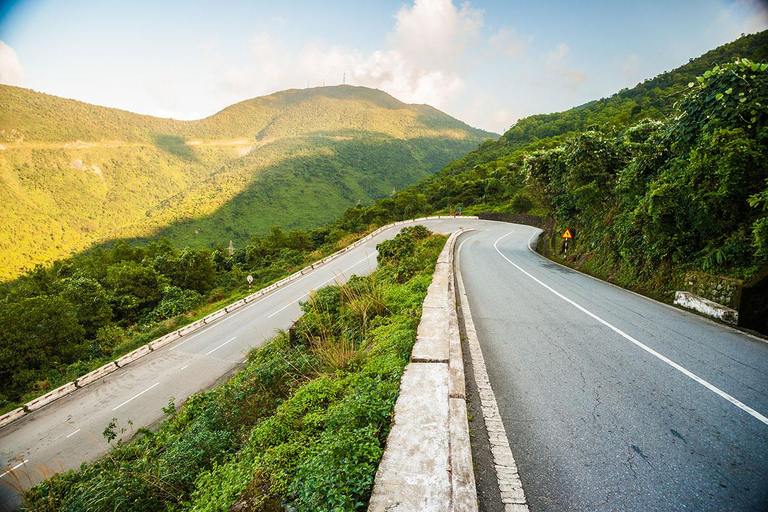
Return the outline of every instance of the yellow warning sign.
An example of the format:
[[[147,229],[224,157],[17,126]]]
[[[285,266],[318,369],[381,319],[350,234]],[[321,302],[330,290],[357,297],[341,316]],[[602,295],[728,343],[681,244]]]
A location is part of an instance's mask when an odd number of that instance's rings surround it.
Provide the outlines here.
[[[573,237],[570,231],[571,230],[567,228],[563,234],[562,234],[561,238],[566,239],[572,239]]]

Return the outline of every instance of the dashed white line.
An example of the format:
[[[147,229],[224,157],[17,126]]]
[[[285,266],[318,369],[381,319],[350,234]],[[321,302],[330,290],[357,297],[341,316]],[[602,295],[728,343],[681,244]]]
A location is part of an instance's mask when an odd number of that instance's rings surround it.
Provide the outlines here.
[[[180,367],[180,371],[181,371],[189,367],[189,365],[186,365],[181,368]]]
[[[690,371],[647,346],[628,334],[598,316],[577,303],[558,292],[529,273],[516,264],[502,253],[499,249],[497,243],[514,232],[510,232],[496,240],[494,247],[498,253],[508,262],[524,274],[549,291],[615,332],[621,336],[647,352],[685,375],[734,405],[751,415],[768,426],[768,418]]]
[[[71,437],[81,431],[81,429],[78,429],[76,430],[65,437],[67,438]]]
[[[113,411],[117,411],[116,410],[149,391],[161,383],[158,382],[148,388],[122,403],[113,409]]]
[[[7,471],[0,475],[0,478],[2,478],[10,473],[10,472],[15,470],[16,469],[29,462],[29,460],[27,459],[22,462],[12,467]]]
[[[207,356],[226,345],[230,342],[237,338],[235,337],[233,337],[220,345],[217,347],[211,350],[205,354]]]
[[[172,351],[182,346],[187,342],[202,334],[208,330],[206,329],[203,330],[191,336],[189,336],[180,343],[174,345],[170,350]]]
[[[290,302],[280,309],[267,316],[267,318],[271,318],[302,299],[307,296],[312,292],[310,290],[295,300]],[[359,261],[346,269],[342,270],[341,273],[342,274],[362,263],[370,259],[371,255],[367,255],[365,258]],[[318,286],[318,288],[323,286],[333,280],[337,279],[338,276],[333,276],[333,277],[325,281]]]

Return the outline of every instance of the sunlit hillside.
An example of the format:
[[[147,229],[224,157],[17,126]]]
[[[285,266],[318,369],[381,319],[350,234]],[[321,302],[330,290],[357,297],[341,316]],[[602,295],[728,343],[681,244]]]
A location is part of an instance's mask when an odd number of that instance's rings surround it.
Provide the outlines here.
[[[242,243],[255,234],[265,234],[271,225],[293,228],[314,227],[333,219],[350,206],[371,201],[407,186],[435,172],[493,134],[477,130],[427,105],[406,105],[381,91],[360,87],[342,86],[286,91],[238,103],[198,122],[162,119],[56,97],[10,86],[0,86],[0,273],[0,279],[14,278],[23,268],[57,259],[119,237],[149,238],[162,234],[180,246]]]

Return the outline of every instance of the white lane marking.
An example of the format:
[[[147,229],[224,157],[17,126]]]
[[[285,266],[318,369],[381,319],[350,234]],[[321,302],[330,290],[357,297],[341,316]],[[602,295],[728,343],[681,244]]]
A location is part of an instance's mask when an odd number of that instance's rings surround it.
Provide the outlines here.
[[[191,336],[186,337],[181,343],[175,344],[174,345],[170,350],[172,351],[182,346],[187,342],[190,341],[200,335],[204,333],[208,329],[203,329],[203,330],[196,333]]]
[[[220,345],[217,347],[211,350],[205,354],[207,356],[226,345],[230,342],[237,338],[235,337],[233,337]]]
[[[77,430],[73,432],[66,436],[66,438],[72,437],[74,435],[81,431],[81,429],[77,429]]]
[[[541,281],[523,269],[508,258],[499,250],[497,245],[499,241],[513,233],[513,231],[504,235],[495,241],[494,247],[499,254],[507,261],[524,274],[554,294],[623,337],[645,351],[679,371],[685,375],[754,417],[768,426],[768,418],[690,371],[642,343],[633,337],[594,314],[574,301],[566,297]]]
[[[122,403],[113,409],[113,411],[115,411],[121,407],[132,401],[155,387],[161,383],[158,382],[148,388]]]
[[[312,292],[309,291],[298,298],[285,305],[285,306],[269,315],[267,318],[271,318],[302,299],[307,296]],[[367,255],[366,258],[359,261],[346,269],[342,270],[341,273],[342,275],[349,270],[366,261],[370,259],[371,255]],[[333,277],[325,281],[318,286],[318,289],[333,280],[338,279],[338,276],[333,276]]]
[[[181,368],[180,367],[180,371],[181,371],[189,367],[189,365],[186,365]]]
[[[270,293],[259,298],[251,302],[240,308],[237,312],[225,315],[221,318],[222,322],[229,319],[233,318],[239,314],[244,312],[251,307],[261,302],[273,294]],[[183,340],[181,343],[174,343],[170,349],[171,351],[175,350],[189,341],[202,334],[208,330],[207,325],[203,330],[199,331]],[[276,289],[282,291],[299,282],[311,274],[318,269],[314,269],[303,276],[288,284]],[[366,258],[356,263],[347,269],[348,270],[371,258],[371,254],[367,254]],[[268,319],[279,312],[279,311],[269,316]],[[322,284],[324,284],[335,278],[334,277]],[[305,295],[296,300],[301,300]],[[285,307],[289,307],[292,303]]]
[[[22,462],[12,467],[7,471],[1,475],[0,474],[0,478],[2,478],[7,475],[12,471],[16,469],[29,462],[29,460],[27,459]]]

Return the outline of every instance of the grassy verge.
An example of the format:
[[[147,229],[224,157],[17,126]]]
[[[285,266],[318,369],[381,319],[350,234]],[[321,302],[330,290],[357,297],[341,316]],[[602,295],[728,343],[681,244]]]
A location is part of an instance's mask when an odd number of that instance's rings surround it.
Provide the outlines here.
[[[325,245],[315,251],[303,253],[301,261],[293,265],[283,265],[278,261],[268,268],[258,270],[253,286],[249,287],[242,284],[245,280],[245,274],[241,275],[232,283],[224,283],[213,291],[204,303],[190,310],[166,320],[136,324],[125,330],[115,330],[115,347],[106,353],[96,350],[99,354],[73,363],[63,368],[49,370],[18,400],[4,402],[0,408],[0,415],[7,413],[40,396],[53,389],[72,381],[154,340],[195,321],[276,282],[313,263],[333,254],[362,238],[374,230],[376,226],[370,226],[365,230],[347,235],[332,244]]]
[[[169,404],[166,418],[156,432],[140,429],[130,442],[117,441],[108,455],[75,471],[65,471],[31,489],[24,496],[27,507],[40,510],[227,510],[234,505],[248,510],[277,510],[285,503],[297,510],[358,510],[366,507],[388,431],[401,376],[411,352],[423,302],[438,254],[447,237],[433,235],[418,225],[379,245],[379,269],[369,277],[353,277],[347,284],[320,289],[302,306],[305,313],[289,333],[282,333],[264,347],[251,352],[247,366],[222,385],[191,397],[178,412]],[[121,438],[126,427],[112,423],[103,432],[109,441]]]

